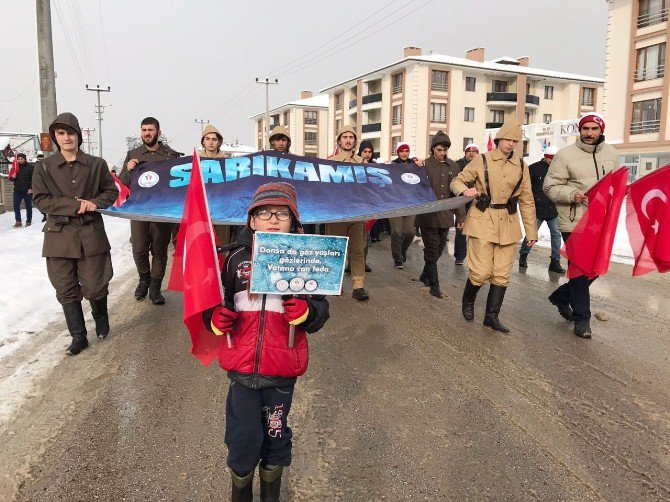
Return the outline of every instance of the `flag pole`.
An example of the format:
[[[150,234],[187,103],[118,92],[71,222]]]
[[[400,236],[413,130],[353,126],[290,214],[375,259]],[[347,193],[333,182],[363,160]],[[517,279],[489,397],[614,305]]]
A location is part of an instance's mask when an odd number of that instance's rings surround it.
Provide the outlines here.
[[[208,218],[210,241],[214,255],[214,259],[216,266],[216,270],[220,272],[220,268],[213,228],[207,195],[206,188],[200,167],[200,158],[195,147],[194,148],[194,158],[197,159],[197,166],[200,176],[199,176],[202,186]],[[219,289],[222,303],[223,305],[224,295],[222,284],[220,278],[217,282]],[[228,348],[232,348],[230,332],[226,333],[227,344]]]

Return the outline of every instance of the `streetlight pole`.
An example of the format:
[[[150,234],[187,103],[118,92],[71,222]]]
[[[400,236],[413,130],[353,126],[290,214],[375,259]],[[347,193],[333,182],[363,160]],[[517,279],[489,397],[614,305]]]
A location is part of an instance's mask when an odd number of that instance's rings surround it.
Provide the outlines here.
[[[269,141],[269,134],[270,130],[269,125],[269,86],[272,85],[279,84],[278,79],[274,79],[272,82],[268,77],[261,81],[258,77],[255,80],[257,84],[262,84],[266,86],[266,93],[265,116],[265,121],[264,142],[266,150],[270,148]]]
[[[200,118],[201,119],[196,118],[195,121],[196,123],[200,123],[201,125],[201,135],[204,131],[205,124],[209,124],[210,121],[209,120]]]

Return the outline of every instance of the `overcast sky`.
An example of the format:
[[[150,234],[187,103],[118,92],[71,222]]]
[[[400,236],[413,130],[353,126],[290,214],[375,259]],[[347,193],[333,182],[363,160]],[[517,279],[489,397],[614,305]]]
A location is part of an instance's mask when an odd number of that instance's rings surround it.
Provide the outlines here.
[[[114,165],[125,157],[125,135],[138,133],[140,120],[147,115],[156,116],[173,147],[188,154],[199,143],[200,127],[195,118],[208,119],[222,131],[225,141],[253,144],[253,125],[248,116],[264,111],[264,86],[254,84],[255,77],[278,77],[281,84],[271,87],[270,108],[297,98],[302,88],[315,91],[402,58],[403,46],[419,46],[425,51],[462,57],[469,48],[485,47],[487,60],[502,56],[529,56],[532,66],[593,76],[604,77],[607,2],[603,0],[444,0],[292,1],[223,1],[51,0],[58,110],[76,113],[82,127],[98,128],[94,113],[95,93],[85,91],[85,84],[111,86],[113,92],[103,95],[103,103],[111,105],[105,109],[103,125],[104,157]],[[35,8],[34,0],[0,0],[3,15],[2,50],[3,75],[0,81],[0,125],[4,131],[40,132],[40,117]]]

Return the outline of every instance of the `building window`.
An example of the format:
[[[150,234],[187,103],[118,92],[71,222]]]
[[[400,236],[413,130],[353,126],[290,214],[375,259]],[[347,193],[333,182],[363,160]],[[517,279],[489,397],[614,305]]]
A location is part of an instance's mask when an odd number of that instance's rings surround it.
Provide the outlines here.
[[[343,100],[343,93],[339,93],[335,95],[335,110],[342,110]]]
[[[474,143],[474,138],[464,137],[463,140],[463,151],[465,151],[466,146],[470,144]]]
[[[390,139],[392,139],[392,150],[393,154],[396,154],[397,147],[400,142],[400,136],[394,136]]]
[[[497,80],[493,80],[492,82],[492,86],[493,92],[497,92],[504,93],[508,91],[508,82],[504,81]]]
[[[315,132],[305,132],[304,135],[304,140],[305,146],[313,146],[317,145],[317,133]]]
[[[317,113],[319,112],[312,110],[306,110],[304,113],[304,124],[307,125],[316,125],[317,123]]]
[[[666,44],[664,43],[641,48],[637,50],[637,63],[634,77],[636,81],[650,80],[663,77],[664,73],[666,50]]]
[[[474,77],[466,77],[466,81],[465,90],[470,92],[474,92],[476,89],[476,78]]]
[[[446,123],[446,104],[440,103],[431,103],[430,106],[431,113],[430,115],[431,119],[431,123]]]
[[[283,115],[284,125],[286,125],[288,127],[290,119],[290,113],[289,111],[285,111]]]
[[[498,123],[503,123],[505,119],[505,112],[502,110],[491,110],[491,122]]]
[[[402,122],[402,105],[395,105],[392,109],[392,125],[400,125]]]
[[[335,133],[336,135],[339,134],[339,133],[342,128],[342,119],[337,119],[335,122]]]
[[[545,85],[544,90],[544,99],[549,100],[553,100],[554,92],[554,86],[550,85]]]
[[[639,11],[637,25],[640,28],[667,21],[668,17],[668,10],[666,4],[666,0],[639,0]]]
[[[431,90],[444,92],[447,91],[447,86],[448,72],[446,71],[432,70]]]
[[[258,120],[257,123],[257,134],[261,134],[263,131],[263,122],[262,120]]]
[[[475,109],[471,107],[465,107],[464,112],[464,121],[467,122],[474,122],[475,120]]]
[[[543,123],[548,124],[552,122],[552,114],[543,114]]]
[[[643,133],[658,132],[660,128],[660,124],[662,103],[662,98],[633,102],[633,113],[630,131],[631,134],[638,134]]]
[[[270,122],[271,120],[270,129],[272,129],[279,125],[280,121],[280,117],[279,114],[275,114],[275,115],[270,116]]]
[[[524,121],[524,125],[528,125],[530,122],[531,118],[530,118],[531,116],[530,112],[525,112]]]
[[[530,83],[526,83],[526,94],[529,95],[531,94],[531,85]]]
[[[581,106],[588,106],[592,107],[595,103],[595,88],[583,88],[582,91]]]
[[[403,74],[401,73],[395,73],[397,74],[392,75],[392,91],[393,95],[401,94],[402,93],[403,81]]]

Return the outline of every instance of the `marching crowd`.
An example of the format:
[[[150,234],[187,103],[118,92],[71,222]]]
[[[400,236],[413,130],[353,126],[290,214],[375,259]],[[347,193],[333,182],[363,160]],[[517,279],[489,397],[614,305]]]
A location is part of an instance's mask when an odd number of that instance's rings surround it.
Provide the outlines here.
[[[538,227],[546,221],[551,232],[550,272],[563,273],[559,252],[562,240],[567,240],[586,208],[589,188],[616,166],[617,154],[604,140],[605,122],[601,116],[592,113],[579,119],[580,136],[574,144],[561,149],[547,148],[543,160],[527,166],[516,150],[523,137],[520,122],[508,118],[497,134],[493,150],[482,153],[472,144],[466,146],[464,156],[456,162],[447,157],[452,141],[441,131],[432,138],[429,158],[421,160],[410,157],[410,146],[400,142],[394,162],[411,164],[410,169],[424,169],[437,200],[462,195],[474,198],[464,208],[390,219],[392,260],[395,268],[402,269],[416,232],[423,241],[424,266],[420,278],[434,297],[442,297],[437,264],[445,249],[450,227],[455,227],[455,264],[461,265],[467,257],[469,273],[462,295],[462,314],[467,321],[475,320],[474,302],[481,287],[489,282],[483,325],[502,333],[510,330],[498,319],[524,227],[518,266],[527,267],[527,255],[537,240]],[[221,344],[219,363],[228,373],[231,383],[226,404],[226,441],[232,480],[232,500],[252,500],[251,481],[258,464],[262,500],[278,500],[282,469],[291,461],[291,431],[287,423],[295,381],[307,368],[307,333],[318,331],[328,319],[328,301],[323,297],[253,296],[247,290],[252,232],[256,230],[283,232],[319,232],[315,226],[301,225],[296,189],[288,183],[276,182],[260,186],[252,199],[245,227],[216,226],[215,232],[228,251],[221,277],[225,299],[223,304],[202,314],[205,327],[215,335],[230,334],[233,345]],[[113,275],[110,248],[100,210],[113,205],[119,193],[105,161],[81,151],[82,133],[75,115],[61,112],[48,129],[58,152],[15,174],[15,205],[17,226],[21,226],[20,203],[25,202],[28,226],[32,220],[30,201],[46,216],[43,251],[49,277],[63,310],[72,341],[66,352],[76,355],[89,346],[82,307],[84,297],[90,302],[97,338],[105,338],[110,331],[107,305],[108,285]],[[161,291],[168,258],[168,247],[173,235],[173,224],[131,220],[132,251],[139,278],[134,298],[142,301],[147,295],[155,306],[166,303]],[[591,338],[589,284],[594,280],[583,276],[570,279],[548,297],[561,316],[574,323],[575,336]],[[349,237],[349,265],[354,299],[366,302],[370,297],[365,285],[368,238],[363,221],[325,224],[324,233]],[[142,145],[128,152],[118,179],[129,187],[132,173],[139,163],[175,158],[183,155],[159,141],[161,127],[155,118],[148,117],[141,121]],[[356,130],[346,125],[336,136],[337,152],[328,159],[342,163],[371,163],[375,153],[371,142],[358,142]],[[202,133],[202,158],[221,158],[222,134],[210,124]],[[270,144],[277,153],[289,153],[292,140],[286,127],[278,126],[270,132]],[[295,346],[286,349],[288,326],[295,326]]]

